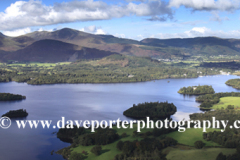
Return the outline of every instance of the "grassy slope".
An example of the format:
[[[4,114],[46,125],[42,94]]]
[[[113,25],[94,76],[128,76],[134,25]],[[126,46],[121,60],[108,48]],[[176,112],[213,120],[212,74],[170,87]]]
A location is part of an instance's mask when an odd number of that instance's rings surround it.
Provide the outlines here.
[[[240,97],[222,97],[224,98],[220,98],[220,102],[217,104],[213,105],[212,109],[221,109],[223,107],[224,109],[227,108],[228,105],[234,105],[236,108],[237,106],[240,107]]]
[[[221,152],[225,155],[227,155],[232,154],[236,152],[236,149],[218,148],[213,148],[195,149],[187,150],[173,149],[173,147],[170,151],[170,153],[166,156],[167,160],[215,160],[218,154]]]
[[[179,141],[181,144],[193,146],[193,143],[198,140],[202,140],[208,146],[218,146],[216,143],[210,142],[203,140],[202,135],[202,130],[200,129],[189,129],[182,133],[176,131],[167,135],[168,136],[173,138]],[[102,146],[103,151],[101,155],[100,156],[96,156],[89,151],[94,147],[92,146],[79,146],[73,149],[73,152],[77,152],[81,153],[83,151],[87,151],[88,153],[88,158],[85,160],[108,160],[113,159],[115,155],[121,153],[116,147],[118,141],[115,142],[110,144]],[[120,136],[124,132],[129,136],[121,139],[123,141],[133,141],[137,139],[140,140],[142,139],[138,137],[133,137],[132,134],[136,129],[136,125],[134,125],[134,129],[116,129],[116,126],[115,128]],[[141,133],[143,133],[151,130],[145,128],[144,130],[143,128]],[[213,131],[213,129],[208,129],[208,131]]]
[[[114,156],[122,152],[116,148],[117,143],[121,140],[124,141],[128,141],[141,140],[141,138],[137,137],[133,137],[132,134],[136,129],[136,124],[134,124],[134,128],[132,129],[126,129],[120,128],[122,129],[118,129],[115,127],[113,127],[114,130],[115,128],[117,132],[120,136],[122,133],[126,133],[128,136],[129,137],[122,138],[119,140],[113,143],[106,145],[102,146],[103,151],[101,155],[100,156],[96,156],[89,151],[93,148],[93,146],[79,146],[73,149],[73,151],[81,153],[83,151],[87,151],[88,153],[88,158],[85,160],[109,160],[114,158]],[[147,132],[152,130],[148,129],[145,128],[141,130],[141,133]]]
[[[194,146],[194,142],[199,140],[203,141],[206,145],[207,146],[219,146],[218,144],[210,141],[205,141],[203,138],[203,134],[202,129],[195,129],[191,128],[193,129],[186,129],[186,131],[184,132],[177,132],[179,131],[173,132],[168,134],[167,136],[171,137],[176,140],[178,141],[178,143],[191,146]],[[207,131],[211,132],[217,129],[207,129]]]

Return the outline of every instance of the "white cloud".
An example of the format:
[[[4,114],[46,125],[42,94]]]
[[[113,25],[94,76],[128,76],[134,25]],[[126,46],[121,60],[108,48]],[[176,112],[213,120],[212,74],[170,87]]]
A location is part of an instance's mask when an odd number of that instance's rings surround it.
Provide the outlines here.
[[[170,0],[169,5],[171,7],[177,7],[177,8],[181,6],[185,6],[187,8],[192,8],[194,10],[214,10],[229,11],[233,11],[239,9],[240,1],[238,0]]]
[[[144,39],[144,36],[142,35],[137,35],[137,39],[140,40]]]
[[[102,29],[99,27],[97,27],[94,25],[90,26],[88,26],[80,29],[80,31],[86,32],[94,34],[103,34],[104,35],[108,33],[106,32]]]
[[[121,38],[126,38],[125,34],[121,34],[117,33],[113,36]]]
[[[43,28],[40,28],[36,31],[42,32],[40,31],[44,31],[44,29]]]
[[[211,30],[205,27],[195,27],[193,28],[189,31],[185,31],[184,34],[188,37],[196,37],[201,36],[199,37],[204,36],[205,36],[209,33],[211,33]]]
[[[84,31],[93,33],[93,31],[94,33],[97,29],[95,25],[92,26],[84,27]]]
[[[87,21],[102,20],[134,15],[139,16],[165,16],[169,18],[173,18],[173,12],[165,1],[155,0],[146,0],[145,2],[137,3],[130,2],[127,4],[110,5],[101,1],[86,0],[82,1],[72,1],[68,2],[56,3],[52,6],[48,6],[44,5],[41,1],[35,0],[31,0],[29,1],[18,1],[10,5],[4,12],[0,12],[0,30],[16,29],[21,28],[32,26],[40,26],[71,22],[82,21]]]
[[[96,34],[100,34],[104,35],[108,33],[106,32],[105,31],[101,29],[97,29],[95,33]]]
[[[3,34],[7,36],[15,37],[26,34],[31,32],[31,30],[28,26],[28,28],[19,29],[11,31],[3,31]]]
[[[240,39],[240,30],[223,31],[221,30],[212,30],[208,28],[204,27],[195,27],[191,29],[181,33],[160,33],[152,35],[146,35],[137,36],[136,39],[141,40],[145,38],[157,38],[162,39],[179,38],[186,38],[203,37],[210,37],[208,36],[223,38],[233,38]]]

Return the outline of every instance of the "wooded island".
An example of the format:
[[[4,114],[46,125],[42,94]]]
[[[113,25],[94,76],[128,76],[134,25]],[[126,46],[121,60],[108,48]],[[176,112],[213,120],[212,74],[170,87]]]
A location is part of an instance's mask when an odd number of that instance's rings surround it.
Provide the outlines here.
[[[133,104],[133,107],[132,107],[122,113],[125,115],[125,116],[137,119],[146,118],[146,117],[163,119],[167,118],[174,114],[177,110],[175,105],[173,103],[163,102],[146,102],[144,103],[140,103],[137,105]]]
[[[2,115],[3,118],[5,116],[11,118],[16,118],[27,117],[28,115],[27,111],[22,109],[18,109],[20,110],[11,110],[5,114]]]
[[[213,86],[206,85],[200,86],[201,85],[197,86],[194,86],[184,87],[179,90],[178,93],[182,94],[193,95],[197,95],[210,94],[214,94],[215,92],[213,88],[211,87]]]

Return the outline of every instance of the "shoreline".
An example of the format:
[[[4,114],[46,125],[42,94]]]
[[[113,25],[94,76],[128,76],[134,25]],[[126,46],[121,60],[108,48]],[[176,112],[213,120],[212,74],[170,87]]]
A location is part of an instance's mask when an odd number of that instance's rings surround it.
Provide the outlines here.
[[[190,79],[199,78],[211,76],[211,77],[214,76],[228,76],[230,75],[216,74],[212,74],[214,75],[209,75],[194,77],[188,77],[182,78],[184,77],[174,78],[173,77],[167,78],[156,79],[144,81],[125,82],[94,82],[78,83],[51,83],[35,84],[30,84],[26,82],[8,81],[10,82],[0,82],[1,83],[7,83],[11,82],[22,83],[29,85],[35,86],[48,85],[63,84],[119,84],[134,83],[139,83],[148,82],[160,80],[175,79]],[[231,75],[234,76],[238,76],[236,75]],[[172,82],[167,82],[170,83]]]

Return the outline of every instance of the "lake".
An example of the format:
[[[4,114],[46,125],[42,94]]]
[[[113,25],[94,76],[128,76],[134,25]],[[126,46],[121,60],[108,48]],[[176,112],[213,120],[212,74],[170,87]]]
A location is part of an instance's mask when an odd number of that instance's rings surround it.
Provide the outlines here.
[[[184,96],[177,93],[180,88],[185,86],[204,85],[212,85],[216,92],[227,92],[238,91],[235,89],[224,84],[229,79],[237,78],[237,76],[231,75],[218,75],[216,76],[210,76],[188,79],[166,79],[146,82],[132,83],[102,84],[65,84],[43,85],[29,85],[25,83],[18,83],[14,82],[6,83],[0,83],[0,92],[4,92],[24,95],[28,98],[22,101],[12,102],[0,102],[0,113],[1,115],[11,110],[22,109],[26,109],[29,114],[26,119],[31,120],[53,120],[53,124],[64,116],[68,120],[115,120],[119,118],[122,120],[128,119],[121,113],[133,105],[138,103],[160,101],[160,102],[167,101],[173,103],[177,108],[177,113],[171,117],[176,120],[188,119],[191,113],[201,112],[198,107],[199,103],[195,102],[195,96]],[[70,145],[67,143],[63,142],[56,138],[56,134],[52,134],[58,130],[56,129],[43,129],[39,127],[38,129],[18,129],[16,124],[12,119],[12,126],[8,129],[0,129],[0,137],[1,141],[0,150],[0,159],[10,159],[55,160],[63,159],[61,155],[54,154],[50,154],[52,150],[56,151]]]

